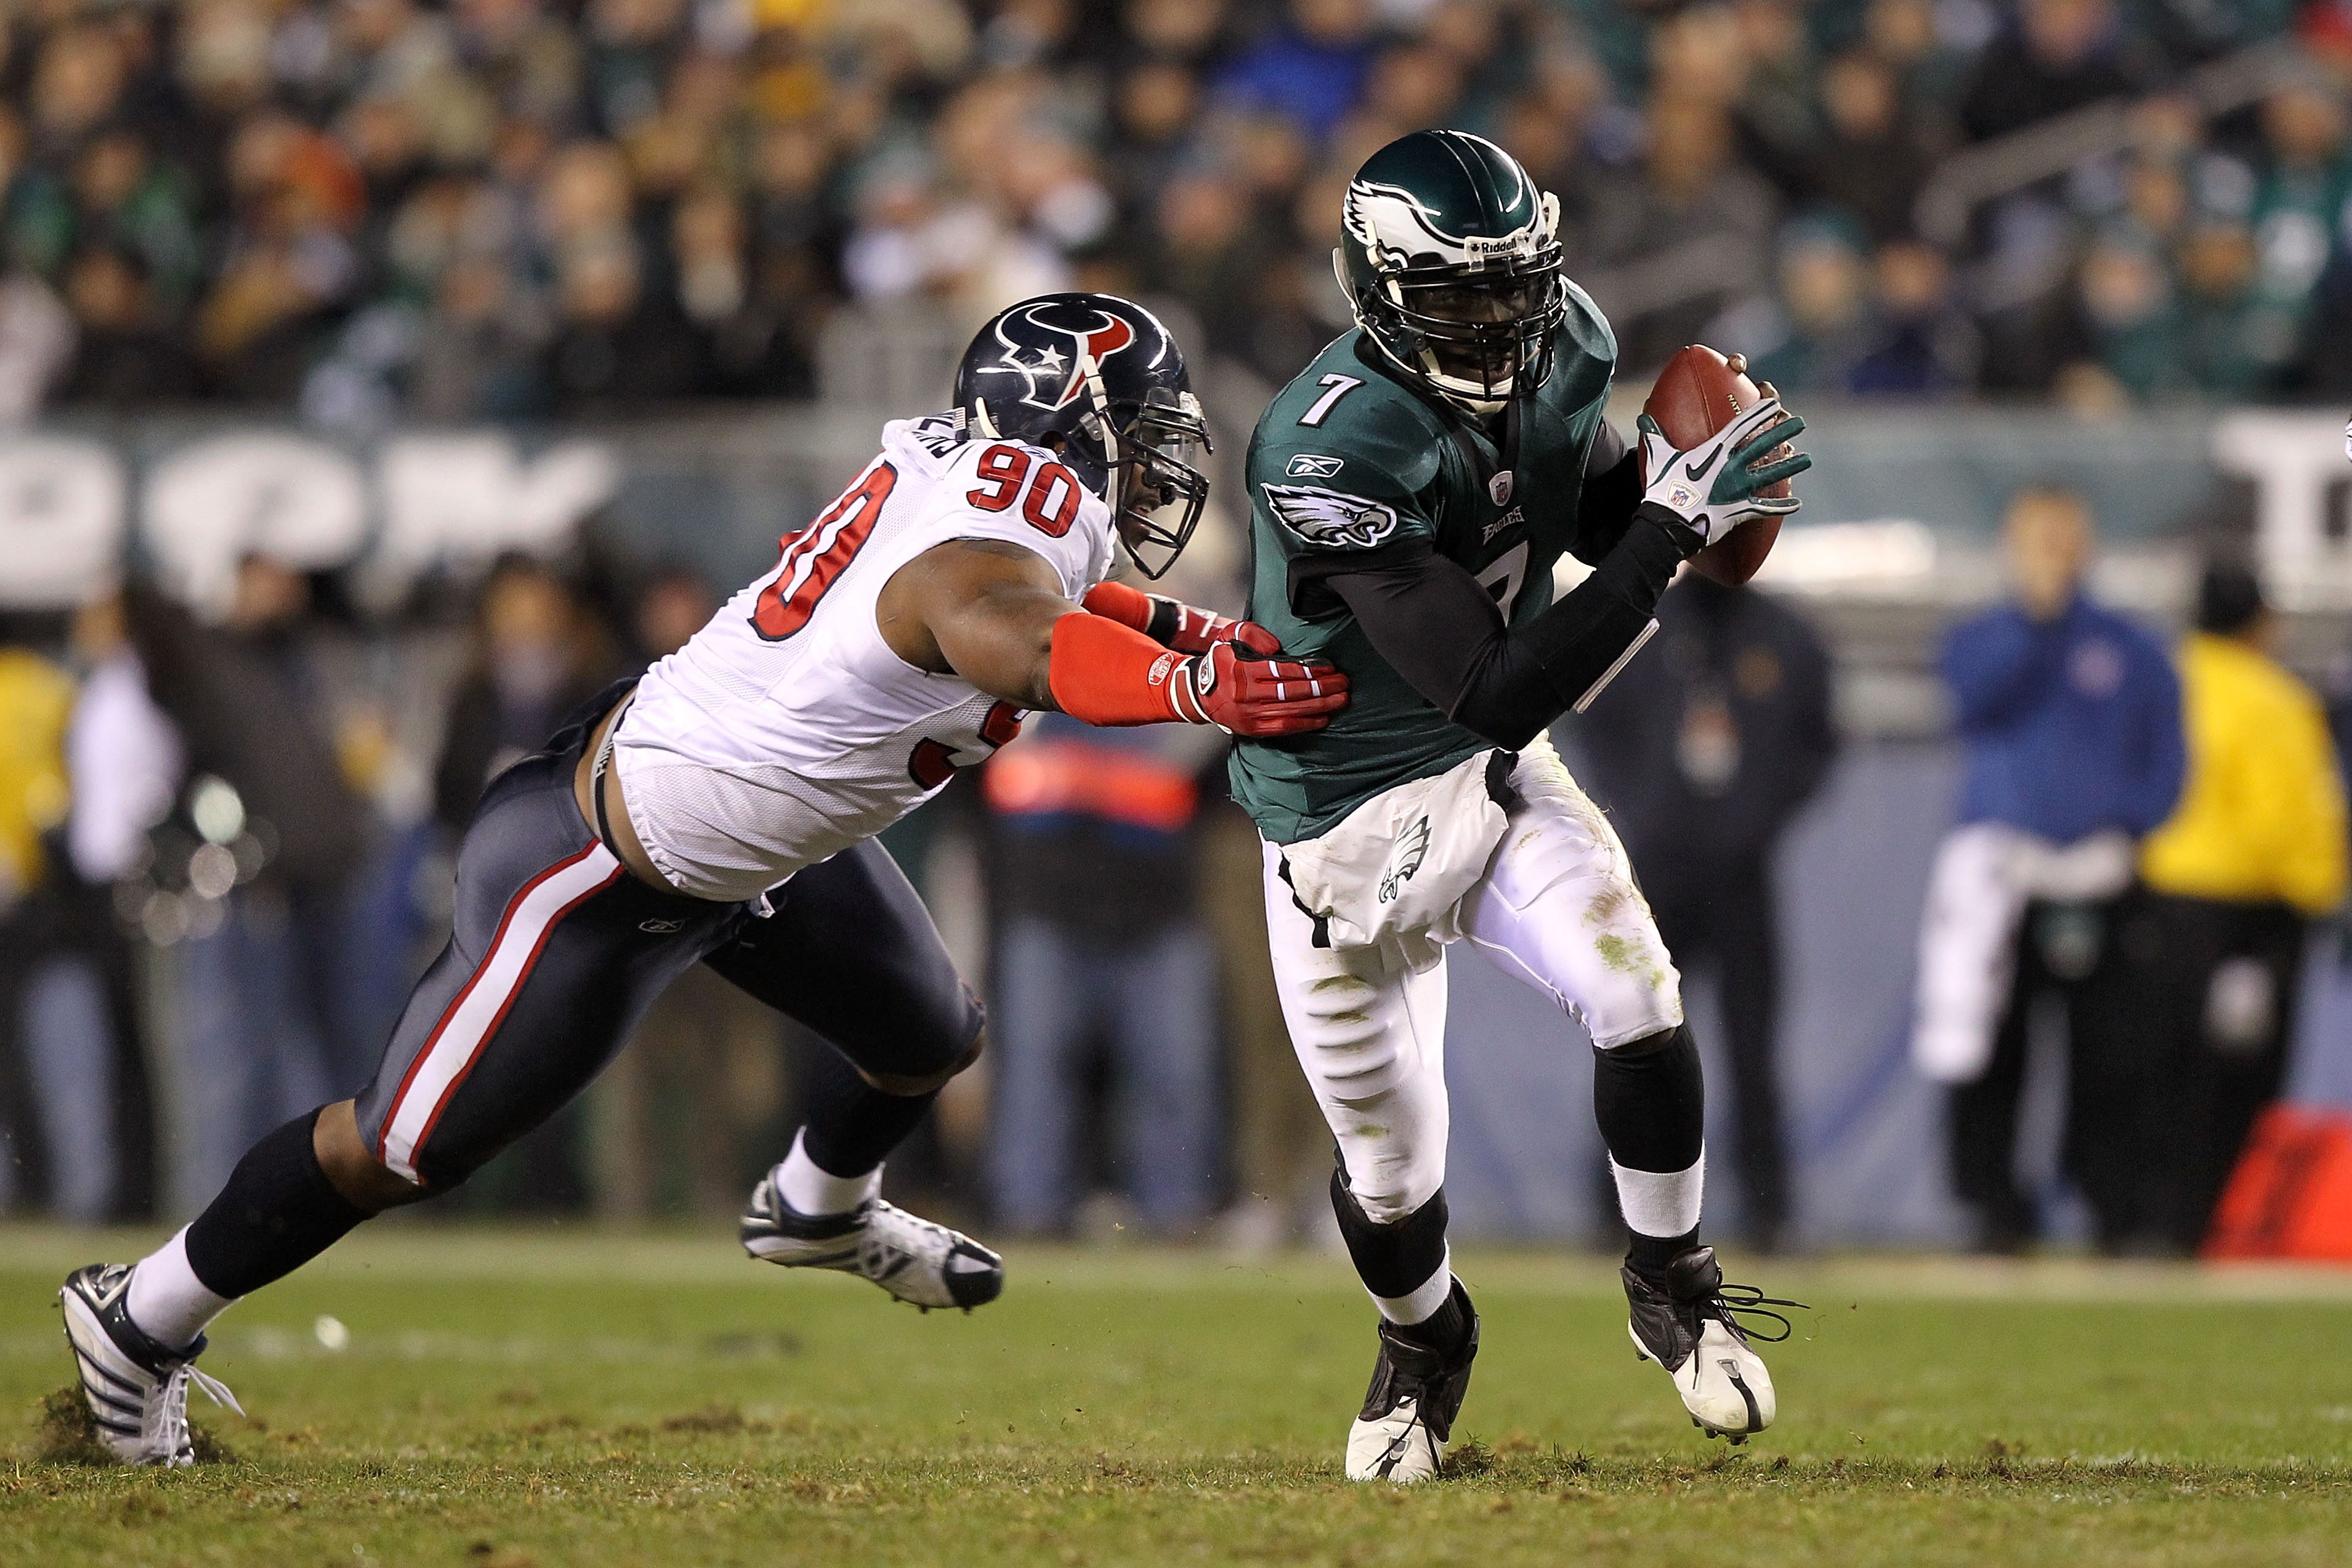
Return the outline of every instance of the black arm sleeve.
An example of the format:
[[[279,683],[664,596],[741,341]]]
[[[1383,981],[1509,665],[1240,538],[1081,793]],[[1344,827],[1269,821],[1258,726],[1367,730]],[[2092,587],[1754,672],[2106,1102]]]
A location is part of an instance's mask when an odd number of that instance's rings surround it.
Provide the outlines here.
[[[1522,629],[1504,626],[1486,591],[1461,564],[1433,553],[1413,561],[1330,577],[1328,585],[1354,615],[1375,648],[1415,689],[1455,721],[1502,747],[1517,750],[1542,731],[1613,668],[1643,635],[1677,564],[1700,546],[1697,535],[1664,509],[1644,506],[1631,518],[1619,542],[1590,578]]]
[[[1631,449],[1604,419],[1597,431],[1586,462],[1576,527],[1569,552],[1588,565],[1598,567],[1622,539],[1643,494],[1639,453]]]

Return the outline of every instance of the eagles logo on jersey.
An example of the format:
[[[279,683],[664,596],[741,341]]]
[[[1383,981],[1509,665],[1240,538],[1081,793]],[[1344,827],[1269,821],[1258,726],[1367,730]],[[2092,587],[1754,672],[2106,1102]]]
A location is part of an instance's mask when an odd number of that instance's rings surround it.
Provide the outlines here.
[[[1370,549],[1386,542],[1396,533],[1399,517],[1394,508],[1380,502],[1317,487],[1268,484],[1261,488],[1274,516],[1307,544],[1326,548]]]

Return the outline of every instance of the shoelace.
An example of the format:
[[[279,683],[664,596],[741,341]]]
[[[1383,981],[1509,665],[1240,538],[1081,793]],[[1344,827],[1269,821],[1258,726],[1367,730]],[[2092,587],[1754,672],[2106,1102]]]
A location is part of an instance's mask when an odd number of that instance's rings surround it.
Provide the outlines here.
[[[245,1414],[233,1393],[224,1383],[191,1364],[183,1364],[168,1375],[150,1404],[142,1422],[142,1442],[148,1452],[170,1463],[189,1447],[186,1415],[187,1388],[192,1382],[217,1406],[232,1409],[242,1417]]]
[[[1703,1311],[1712,1308],[1718,1320],[1743,1342],[1753,1340],[1774,1344],[1787,1340],[1793,1333],[1793,1322],[1774,1308],[1811,1310],[1808,1304],[1791,1300],[1768,1297],[1757,1286],[1723,1284],[1711,1295],[1694,1303]],[[1780,1324],[1780,1333],[1769,1333],[1741,1321],[1743,1315]]]

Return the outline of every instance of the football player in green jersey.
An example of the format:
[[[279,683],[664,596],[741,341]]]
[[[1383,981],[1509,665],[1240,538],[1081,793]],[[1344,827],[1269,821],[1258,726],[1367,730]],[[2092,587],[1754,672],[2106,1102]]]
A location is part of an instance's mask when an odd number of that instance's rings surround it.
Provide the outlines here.
[[[1314,734],[1238,743],[1232,784],[1265,838],[1273,962],[1295,1047],[1339,1145],[1332,1194],[1345,1241],[1382,1319],[1374,1379],[1346,1447],[1349,1477],[1412,1482],[1435,1474],[1468,1384],[1478,1319],[1447,1262],[1443,945],[1461,938],[1576,1016],[1598,1048],[1594,1105],[1632,1242],[1622,1274],[1636,1347],[1668,1370],[1696,1424],[1739,1441],[1774,1418],[1774,1390],[1736,1314],[1766,1300],[1724,1280],[1698,1231],[1704,1161],[1702,1074],[1673,968],[1615,833],[1564,769],[1545,731],[1596,693],[1654,631],[1653,606],[1683,560],[1748,519],[1794,510],[1796,500],[1760,494],[1811,462],[1776,450],[1803,428],[1769,394],[1697,448],[1678,452],[1644,416],[1634,452],[1602,418],[1616,353],[1609,325],[1562,270],[1556,203],[1499,147],[1458,132],[1416,132],[1375,153],[1348,187],[1338,264],[1359,322],[1279,393],[1259,422],[1247,458],[1255,569],[1250,613],[1294,658],[1337,665],[1351,679],[1352,703]],[[1555,603],[1553,568],[1567,552],[1594,570]]]

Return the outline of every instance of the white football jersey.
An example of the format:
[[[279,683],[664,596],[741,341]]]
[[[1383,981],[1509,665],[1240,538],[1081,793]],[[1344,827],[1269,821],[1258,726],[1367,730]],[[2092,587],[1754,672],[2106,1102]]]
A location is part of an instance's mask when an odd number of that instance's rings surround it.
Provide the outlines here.
[[[887,425],[880,454],[807,529],[785,539],[778,567],[741,590],[698,634],[647,671],[616,731],[614,761],[633,825],[656,867],[679,891],[716,900],[746,900],[887,826],[942,789],[956,768],[978,763],[1016,731],[1022,713],[954,675],[926,672],[900,659],[877,626],[877,598],[898,569],[941,542],[980,538],[1018,544],[1049,562],[1073,601],[1110,574],[1115,542],[1108,507],[1048,451],[1017,441],[963,437],[950,415]]]

